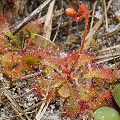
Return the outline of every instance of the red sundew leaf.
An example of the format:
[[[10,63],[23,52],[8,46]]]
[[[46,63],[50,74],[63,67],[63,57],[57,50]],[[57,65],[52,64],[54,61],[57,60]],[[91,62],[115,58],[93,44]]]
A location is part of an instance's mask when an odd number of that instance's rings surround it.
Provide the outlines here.
[[[64,59],[58,57],[60,56],[56,57],[52,57],[51,55],[51,59],[50,59],[52,64],[60,67],[63,69],[64,69],[66,65],[66,61],[65,63]]]
[[[74,67],[74,69],[77,69],[83,65],[93,60],[95,57],[85,54],[80,54],[80,55]]]
[[[84,75],[83,78],[99,78],[106,79],[110,79],[112,75],[107,69],[101,68],[97,68],[99,69],[93,70],[93,71],[89,73]]]
[[[49,91],[53,92],[56,88],[58,88],[66,82],[66,79],[59,77],[57,75],[54,77],[55,79],[52,78],[52,79],[49,78],[48,80],[46,77],[46,79],[42,77],[41,78],[37,78],[35,82],[35,86],[34,84],[35,87],[34,87],[37,93],[38,93],[43,97],[45,97],[48,87],[49,87]]]
[[[104,92],[105,93],[100,94],[98,98],[97,99],[98,102],[101,103],[102,103],[103,99],[104,101],[105,99],[106,98],[112,94],[111,91],[112,90],[108,90]]]
[[[23,76],[21,72],[22,67],[21,66],[16,69],[11,70],[7,68],[5,68],[3,69],[3,73],[8,77],[12,77],[18,79],[22,78]]]
[[[17,64],[17,67],[19,63],[20,65],[22,58],[22,56],[18,54],[13,54],[15,53],[7,52],[9,53],[5,53],[2,58],[1,61],[2,59],[2,65],[4,65],[4,67],[10,67],[8,68],[12,67]]]
[[[41,58],[41,62],[40,60],[41,64],[43,64],[48,65],[62,67],[60,68],[65,68],[66,63],[65,60],[61,58],[57,55],[51,54],[45,51],[41,50],[37,51],[36,51],[35,55],[39,58]]]
[[[71,117],[75,117],[77,114],[78,116],[81,110],[81,107],[78,100],[79,100],[79,95],[76,89],[74,89],[70,86],[69,85],[69,89],[70,93],[69,91],[70,95],[68,99],[68,103],[67,101],[64,105],[64,107],[66,114],[67,115]]]
[[[78,54],[76,51],[75,53],[74,53],[70,55],[67,55],[69,56],[65,58],[67,63],[67,69],[70,69],[71,65],[74,63],[77,58]]]
[[[91,61],[95,58],[91,56],[86,54],[80,54],[78,59],[74,67],[74,69],[77,69],[86,63]],[[74,53],[71,55],[70,55],[66,58],[67,60],[67,68],[70,69],[71,65],[75,62],[78,56],[78,53],[76,52]]]

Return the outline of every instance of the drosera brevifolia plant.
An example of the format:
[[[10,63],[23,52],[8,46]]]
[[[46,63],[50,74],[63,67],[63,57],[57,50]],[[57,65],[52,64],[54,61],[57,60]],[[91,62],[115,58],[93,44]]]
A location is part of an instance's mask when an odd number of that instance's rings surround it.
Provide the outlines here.
[[[84,35],[82,44],[80,49],[78,52],[74,52],[70,54],[68,52],[66,57],[61,57],[61,53],[58,49],[58,46],[44,38],[43,38],[38,34],[41,34],[40,27],[34,20],[28,24],[16,34],[14,35],[10,32],[6,18],[0,16],[1,24],[0,48],[1,58],[1,63],[3,67],[3,72],[7,77],[11,77],[17,79],[23,79],[27,75],[33,73],[40,72],[35,78],[34,84],[30,87],[34,88],[35,93],[41,98],[50,101],[54,100],[60,97],[65,100],[63,104],[61,114],[63,114],[65,118],[69,117],[75,119],[80,117],[83,115],[87,114],[90,110],[94,111],[98,108],[102,106],[107,106],[105,99],[111,95],[112,95],[112,90],[111,84],[114,83],[118,75],[117,72],[113,72],[106,69],[102,67],[96,67],[94,60],[96,58],[92,54],[83,52],[84,43],[86,34],[89,15],[84,5],[80,5],[83,10],[78,9],[80,10],[74,14],[74,19],[78,21],[82,19],[86,15],[86,21]],[[35,40],[35,44],[32,47],[31,42]],[[82,18],[76,18],[80,14]],[[42,46],[37,44],[42,43]]]
[[[64,117],[70,117],[75,119],[76,118],[87,113],[89,110],[93,110],[93,111],[102,106],[106,106],[107,105],[105,99],[105,98],[109,97],[112,93],[112,88],[108,85],[106,89],[107,84],[116,82],[115,81],[115,77],[114,77],[112,72],[104,68],[96,67],[91,66],[94,59],[94,56],[89,55],[88,53],[84,53],[83,50],[85,39],[86,34],[89,15],[89,11],[87,10],[83,4],[78,8],[82,8],[82,10],[79,10],[76,14],[74,10],[75,9],[69,8],[68,11],[71,10],[71,14],[67,13],[70,17],[74,17],[75,21],[77,22],[81,20],[85,17],[86,17],[86,21],[84,35],[82,44],[80,50],[71,54],[68,54],[68,56],[62,59],[59,55],[55,55],[55,57],[51,55],[47,57],[46,61],[47,61],[46,65],[47,65],[43,71],[43,75],[37,78],[36,79],[35,83],[33,86],[35,89],[36,93],[40,95],[40,96],[49,100],[53,100],[57,97],[61,97],[65,99],[65,101],[63,105],[63,109],[62,113],[64,113]],[[80,13],[81,14],[82,18],[77,18],[77,17]],[[116,74],[116,79],[118,75],[119,74]]]

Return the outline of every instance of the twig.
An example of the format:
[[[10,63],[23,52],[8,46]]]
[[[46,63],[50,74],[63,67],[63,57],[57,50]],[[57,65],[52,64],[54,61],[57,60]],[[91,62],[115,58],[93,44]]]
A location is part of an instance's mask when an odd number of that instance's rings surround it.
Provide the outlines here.
[[[31,89],[27,92],[19,96],[15,97],[15,99],[23,97],[35,89],[33,88]]]
[[[114,61],[115,62],[116,70],[118,70],[115,58],[112,50],[111,51],[111,47],[110,49],[111,53]]]
[[[13,36],[15,34],[27,24],[40,12],[53,0],[47,0],[42,4],[30,14],[20,23],[15,27],[12,29]]]

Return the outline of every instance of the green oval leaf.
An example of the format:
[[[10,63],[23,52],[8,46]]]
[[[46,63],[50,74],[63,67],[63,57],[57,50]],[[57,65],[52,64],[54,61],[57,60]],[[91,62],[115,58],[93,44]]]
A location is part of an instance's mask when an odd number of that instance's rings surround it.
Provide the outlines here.
[[[94,113],[94,116],[95,120],[120,120],[120,116],[117,111],[112,108],[108,107],[102,107],[98,108]]]
[[[113,92],[113,96],[115,100],[119,107],[120,107],[120,85],[116,85]]]

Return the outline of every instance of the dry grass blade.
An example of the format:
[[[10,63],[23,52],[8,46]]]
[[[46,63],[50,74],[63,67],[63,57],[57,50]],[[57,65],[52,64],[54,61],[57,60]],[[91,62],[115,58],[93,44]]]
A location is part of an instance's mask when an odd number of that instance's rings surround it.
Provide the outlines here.
[[[90,27],[90,31],[92,29],[94,16],[97,3],[97,1],[95,1],[93,10],[92,15],[91,23]]]
[[[104,7],[105,17],[106,29],[107,33],[108,31],[108,24],[107,11],[106,6],[106,2],[107,1],[103,0]]]
[[[4,93],[10,101],[13,106],[20,112],[24,115],[25,115],[28,120],[31,120],[29,118],[21,108],[19,105],[10,93],[5,89],[4,88]]]
[[[10,106],[14,109],[15,113],[19,115],[18,116],[22,119],[20,120],[25,120],[22,116],[17,109],[13,104],[9,102]]]
[[[53,11],[55,3],[55,0],[53,0],[50,4],[48,10],[45,22],[44,28],[44,32],[43,36],[49,39],[50,39],[51,35],[52,27],[52,23]]]
[[[40,120],[46,111],[48,106],[50,102],[51,101],[47,101],[45,100],[42,104],[40,109],[39,110],[38,114],[36,115],[36,119],[39,120]]]
[[[120,45],[116,45],[111,47],[110,47],[100,50],[99,50],[95,53],[105,52],[110,50],[111,49],[115,49],[120,48]]]

